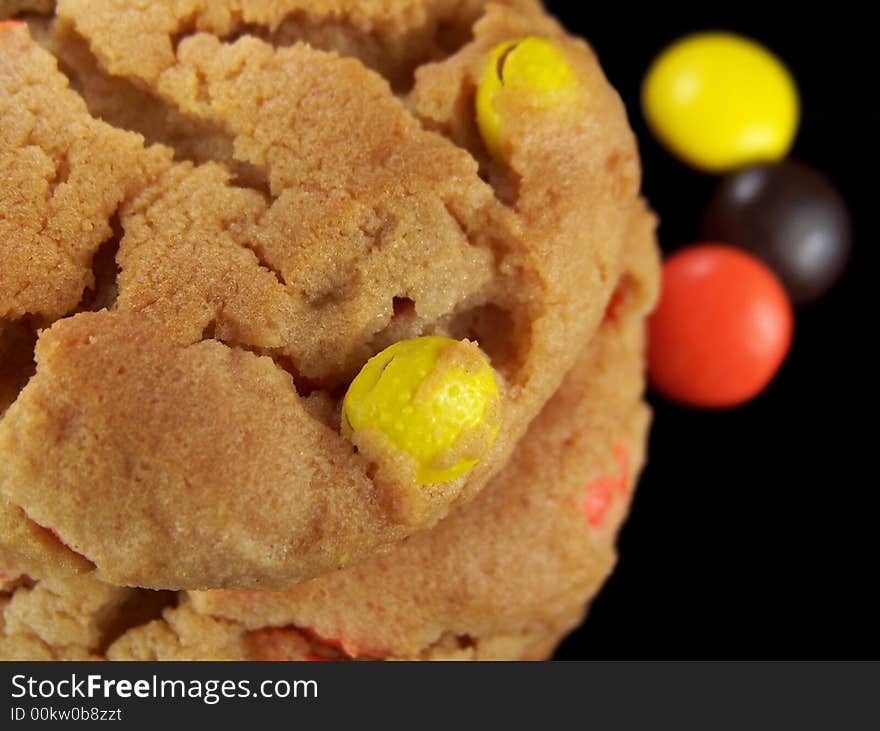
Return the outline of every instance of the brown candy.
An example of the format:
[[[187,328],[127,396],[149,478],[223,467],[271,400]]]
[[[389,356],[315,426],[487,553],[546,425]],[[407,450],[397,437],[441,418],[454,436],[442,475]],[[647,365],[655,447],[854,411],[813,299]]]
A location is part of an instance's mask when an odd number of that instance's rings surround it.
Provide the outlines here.
[[[727,243],[747,249],[765,261],[781,278],[795,304],[804,304],[816,300],[827,292],[841,276],[849,258],[852,240],[852,226],[846,203],[824,175],[801,161],[787,160],[777,164],[749,167],[725,178],[718,187],[704,215],[701,230],[701,240]]]

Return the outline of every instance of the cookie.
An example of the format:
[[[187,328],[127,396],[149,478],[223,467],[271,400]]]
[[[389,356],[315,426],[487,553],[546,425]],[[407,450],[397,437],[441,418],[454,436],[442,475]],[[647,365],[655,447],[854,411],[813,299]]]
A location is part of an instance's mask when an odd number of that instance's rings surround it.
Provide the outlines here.
[[[654,218],[643,211],[632,220],[626,270],[618,294],[596,338],[581,352],[575,367],[531,427],[508,465],[474,501],[456,511],[440,524],[395,547],[390,553],[280,592],[255,591],[139,592],[135,604],[152,602],[153,619],[136,624],[129,609],[120,609],[130,597],[87,576],[47,588],[42,598],[36,595],[45,582],[25,578],[7,594],[5,637],[0,642],[0,655],[21,657],[91,655],[113,659],[261,659],[540,659],[549,656],[558,642],[578,622],[615,563],[614,541],[631,501],[634,484],[643,461],[649,414],[643,400],[644,317],[656,298],[659,263],[653,239]],[[58,642],[61,622],[76,618],[77,644]],[[104,614],[110,630],[94,632],[93,606],[118,607]],[[595,512],[596,493],[612,485],[601,515]]]
[[[37,371],[0,420],[0,493],[10,509],[57,540],[52,555],[78,553],[104,583],[160,589],[281,589],[387,552],[471,503],[503,467],[596,330],[621,275],[626,225],[638,209],[639,161],[622,106],[586,45],[567,36],[535,3],[363,2],[82,2],[61,0],[52,28],[32,22],[43,43],[62,60],[61,68],[18,27],[3,29],[0,75],[4,132],[2,195],[21,222],[3,243],[0,320],[41,330],[35,349]],[[477,341],[493,367],[501,396],[501,427],[491,448],[469,473],[429,487],[380,452],[355,451],[340,426],[340,403],[347,385],[370,357],[397,341],[426,334]],[[539,32],[557,47],[576,84],[569,104],[548,110],[506,94],[507,142],[502,160],[475,137],[474,92],[497,43]],[[147,112],[134,133],[111,98],[118,88]],[[361,57],[374,41],[401,74]],[[193,141],[208,129],[204,146]]]

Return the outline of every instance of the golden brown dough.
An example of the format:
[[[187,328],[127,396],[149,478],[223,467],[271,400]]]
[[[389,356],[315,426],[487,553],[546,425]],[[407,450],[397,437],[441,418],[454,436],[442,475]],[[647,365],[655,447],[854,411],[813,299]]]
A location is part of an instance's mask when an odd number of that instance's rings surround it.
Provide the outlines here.
[[[511,492],[528,502],[534,473],[547,481],[546,508],[572,486],[536,453],[565,447],[581,467],[616,469],[623,484],[640,462],[646,419],[641,403],[641,323],[654,283],[651,217],[638,201],[639,164],[623,108],[587,45],[570,37],[531,0],[211,0],[60,0],[54,18],[28,18],[40,48],[21,23],[0,25],[0,247],[0,487],[0,550],[28,579],[89,582],[185,591],[224,590],[231,594],[192,593],[155,626],[142,654],[176,636],[195,655],[241,654],[240,628],[309,628],[311,650],[331,635],[350,655],[540,655],[569,627],[610,568],[613,527],[582,531],[583,516],[560,518],[566,554],[536,565],[534,583],[510,576],[471,608],[456,601],[456,588],[431,584],[435,604],[426,615],[400,587],[381,611],[367,604],[352,618],[343,609],[365,597],[380,571],[388,587],[418,585],[432,558],[450,550],[479,589],[490,586],[473,535],[489,534]],[[368,462],[339,432],[340,398],[367,359],[398,340],[427,334],[475,339],[493,364],[502,396],[502,428],[488,455],[464,478],[427,488],[390,464]],[[569,105],[544,110],[514,98],[506,100],[507,159],[491,160],[474,126],[474,90],[493,46],[530,33],[552,38],[571,67],[577,87]],[[576,402],[576,390],[601,393],[594,454],[548,425],[545,438],[532,423]],[[636,299],[625,328],[605,313],[614,290]],[[280,596],[281,615],[241,609],[240,590],[257,591],[260,605]],[[400,612],[400,619],[366,636],[373,611]],[[231,625],[231,639],[212,646],[199,626]],[[544,618],[539,607],[551,585],[569,587]],[[543,547],[551,537],[518,523],[510,529]],[[560,391],[564,377],[587,363],[594,371]],[[342,603],[315,610],[338,580]],[[604,382],[603,368],[613,357],[623,365]],[[611,432],[631,443],[624,461]],[[583,549],[603,531],[602,550]],[[483,638],[472,654],[464,636]]]
[[[281,592],[249,591],[182,592],[164,607],[150,591],[139,594],[139,605],[152,601],[153,619],[132,625],[106,646],[108,659],[256,659],[267,660],[377,658],[398,659],[541,659],[550,655],[561,637],[581,620],[585,609],[614,564],[614,540],[626,513],[643,454],[648,412],[642,401],[643,319],[655,300],[659,261],[653,241],[654,218],[641,211],[631,222],[626,267],[616,306],[610,309],[597,338],[584,349],[564,383],[533,424],[510,463],[477,498],[430,531],[414,537],[388,554]],[[58,609],[31,623],[25,635],[8,627],[0,644],[0,656],[59,656],[56,647],[35,642],[58,631]],[[583,514],[583,500],[593,484],[608,474],[619,478],[620,486],[601,521],[594,525]],[[91,578],[65,583],[65,614],[77,614],[88,593],[105,594]],[[629,462],[621,475],[620,450],[625,450]],[[27,587],[11,588],[13,600]],[[92,623],[88,616],[77,620],[82,626]]]
[[[87,287],[94,283],[89,262],[101,243],[112,235],[109,220],[125,198],[132,196],[168,164],[168,153],[159,147],[144,151],[141,137],[92,120],[81,98],[67,89],[66,79],[56,71],[55,59],[30,41],[24,25],[0,27],[0,206],[4,214],[0,221],[0,260],[3,266],[0,281],[0,319],[17,319],[29,314],[52,320],[74,311]]]
[[[37,347],[38,373],[0,424],[0,450],[6,457],[0,469],[5,495],[40,525],[51,527],[65,544],[94,562],[105,581],[157,588],[194,588],[207,586],[278,587],[331,570],[404,537],[408,526],[395,520],[391,498],[385,499],[367,475],[368,467],[340,434],[319,423],[307,412],[289,376],[270,359],[208,341],[178,349],[164,333],[130,314],[102,312],[80,314],[57,324],[42,336]],[[442,504],[450,496],[438,488],[435,502]]]

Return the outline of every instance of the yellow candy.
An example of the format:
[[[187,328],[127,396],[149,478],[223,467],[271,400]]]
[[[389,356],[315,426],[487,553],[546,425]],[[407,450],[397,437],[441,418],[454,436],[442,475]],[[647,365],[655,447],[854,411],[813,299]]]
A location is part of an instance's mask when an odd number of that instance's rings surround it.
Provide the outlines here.
[[[774,161],[785,156],[793,143],[799,120],[799,99],[795,82],[784,65],[765,48],[745,38],[727,33],[700,33],[683,39],[668,47],[654,62],[643,83],[642,102],[644,113],[654,133],[672,152],[696,168],[709,172],[723,172],[754,163]]]
[[[469,471],[492,445],[500,426],[500,394],[491,366],[476,345],[467,341],[459,342],[444,337],[425,337],[396,343],[370,360],[351,384],[343,403],[343,431],[359,446],[367,445],[371,451],[389,446],[410,458],[415,465],[415,480],[422,485],[437,484],[454,480]],[[395,455],[368,454],[373,460]],[[375,439],[377,433],[383,438]]]
[[[506,138],[503,109],[499,107],[499,101],[508,93],[517,95],[517,102],[533,109],[548,109],[570,101],[576,89],[576,78],[561,50],[550,41],[536,36],[502,42],[491,51],[476,94],[476,112],[478,127],[489,152],[496,158],[503,158]]]

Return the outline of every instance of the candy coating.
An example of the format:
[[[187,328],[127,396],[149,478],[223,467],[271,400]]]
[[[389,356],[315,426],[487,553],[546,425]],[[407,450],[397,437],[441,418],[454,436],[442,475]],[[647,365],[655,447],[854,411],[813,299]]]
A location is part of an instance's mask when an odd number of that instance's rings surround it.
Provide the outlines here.
[[[804,304],[814,301],[829,291],[845,270],[852,246],[852,225],[846,202],[824,175],[805,163],[793,159],[776,164],[750,167],[725,178],[718,187],[704,215],[700,235],[706,240],[721,241],[750,250],[771,267],[782,280],[795,304]]]
[[[664,263],[662,292],[659,305],[649,321],[649,373],[653,386],[667,398],[688,405],[707,408],[726,408],[741,404],[757,396],[770,382],[782,364],[790,347],[793,325],[792,310],[784,288],[772,272],[757,259],[735,248],[710,243],[685,248],[672,256]]]
[[[724,172],[752,163],[778,160],[786,155],[792,145],[799,122],[799,99],[796,84],[786,67],[769,51],[751,40],[730,33],[700,33],[682,39],[670,46],[657,57],[643,82],[642,103],[645,116],[655,135],[676,155],[695,168],[712,173]]]
[[[452,481],[468,472],[493,442],[500,424],[500,393],[490,365],[474,344],[441,337],[429,336],[396,343],[370,360],[350,386],[343,403],[343,427],[348,434],[376,429],[396,448],[416,461],[416,480],[423,485]]]
[[[537,37],[506,41],[496,46],[489,55],[484,73],[477,90],[476,101],[477,122],[484,141],[491,154],[497,158],[504,157],[505,131],[504,108],[498,104],[509,94],[516,94],[519,101],[534,109],[547,109],[565,103],[575,92],[575,77],[561,50],[550,41]]]

